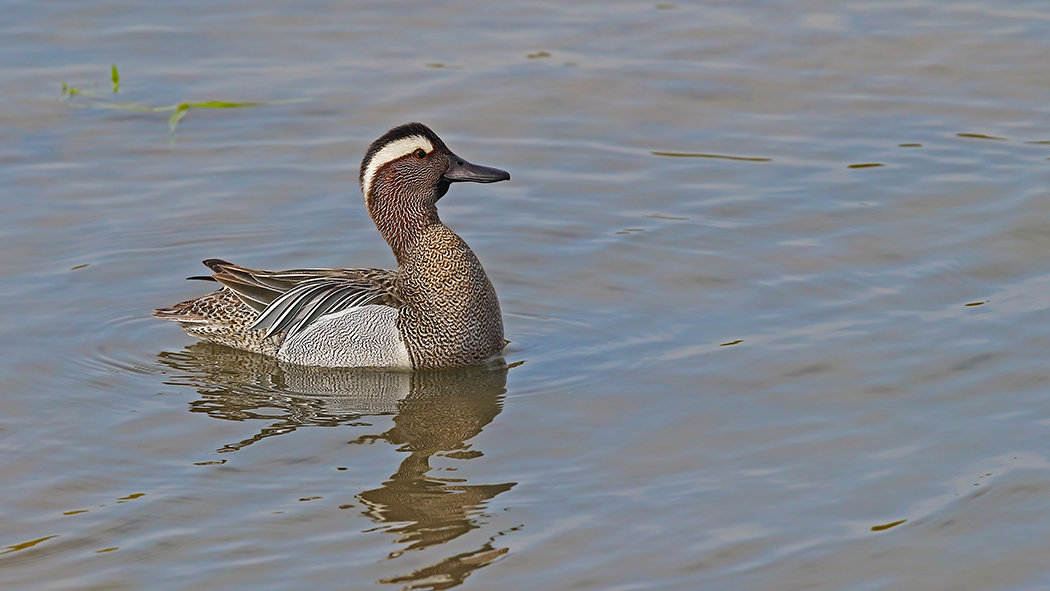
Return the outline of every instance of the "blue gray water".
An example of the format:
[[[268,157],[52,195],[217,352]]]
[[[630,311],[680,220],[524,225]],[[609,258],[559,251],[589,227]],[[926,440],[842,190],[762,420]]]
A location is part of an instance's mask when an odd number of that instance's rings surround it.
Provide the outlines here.
[[[36,2],[0,1],[0,302],[0,588],[21,590],[208,589],[792,590],[1050,589],[1050,194],[1050,14],[1044,2],[500,2]],[[355,179],[365,147],[388,128],[411,120],[427,122],[464,158],[512,172],[510,184],[455,187],[441,202],[442,219],[474,247],[500,294],[510,344],[504,366],[411,375],[312,371],[194,342],[173,325],[149,318],[150,309],[203,293],[201,259],[217,256],[252,267],[391,266],[393,259],[364,211]],[[307,102],[232,109],[191,108],[170,136],[166,112],[128,111],[111,106],[167,106],[189,101],[287,101]],[[62,99],[62,83],[90,93]],[[112,64],[120,71],[119,94],[112,94]]]

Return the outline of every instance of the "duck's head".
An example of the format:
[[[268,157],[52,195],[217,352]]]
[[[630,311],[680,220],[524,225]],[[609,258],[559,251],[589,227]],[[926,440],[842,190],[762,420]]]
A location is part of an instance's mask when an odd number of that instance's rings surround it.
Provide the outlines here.
[[[469,182],[490,183],[511,179],[508,172],[498,169],[472,164],[454,154],[432,130],[420,123],[408,123],[392,129],[371,144],[361,164],[359,180],[365,200],[370,212],[383,207],[408,208],[431,208],[446,193],[452,182]]]

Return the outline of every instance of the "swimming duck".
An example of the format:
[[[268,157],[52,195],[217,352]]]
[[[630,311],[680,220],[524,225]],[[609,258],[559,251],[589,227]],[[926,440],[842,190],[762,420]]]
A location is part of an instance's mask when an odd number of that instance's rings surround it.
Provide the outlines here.
[[[372,143],[361,163],[359,179],[368,213],[397,258],[397,270],[312,268],[277,271],[250,269],[215,258],[203,261],[214,274],[195,278],[221,283],[218,291],[154,311],[154,317],[178,322],[187,333],[203,340],[275,357],[283,361],[308,366],[420,369],[477,365],[497,357],[505,344],[498,297],[482,266],[468,244],[439,220],[436,204],[454,182],[491,183],[510,179],[509,172],[473,164],[455,155],[433,131],[419,122],[397,126]]]

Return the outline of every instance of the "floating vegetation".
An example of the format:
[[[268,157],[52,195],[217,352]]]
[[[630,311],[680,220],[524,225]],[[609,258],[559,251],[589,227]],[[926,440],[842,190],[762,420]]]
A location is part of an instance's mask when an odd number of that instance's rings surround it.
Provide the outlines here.
[[[70,98],[77,95],[93,96],[99,96],[94,94],[72,86],[70,86],[63,82],[62,87],[62,92],[63,98]]]
[[[898,145],[898,147],[905,148],[922,147],[922,143],[903,143]]]
[[[152,107],[130,102],[105,102],[103,97],[62,82],[62,94],[63,100],[72,100],[78,96],[96,99],[89,102],[77,102],[76,106],[87,108],[97,108],[133,112],[171,113],[168,119],[169,135],[174,134],[178,125],[185,117],[191,109],[219,109],[244,108],[290,104],[305,102],[311,99],[305,98],[287,100],[271,101],[232,102],[222,101],[194,101],[159,107]],[[113,94],[118,94],[120,89],[120,75],[115,63],[111,70],[111,78]]]
[[[691,218],[655,213],[653,214],[646,214],[644,217],[663,220],[686,221]]]
[[[0,551],[0,555],[6,554],[30,548],[47,540],[59,537],[57,534],[48,536],[35,540],[18,544],[11,545]]]
[[[718,346],[722,347],[731,346],[739,344],[745,342],[742,340],[736,340],[724,343],[723,343]]]
[[[748,157],[724,155],[707,153],[693,153],[679,152],[657,151],[651,151],[652,155],[669,157],[686,158],[699,158],[720,159],[736,161],[759,162],[771,162],[772,158],[756,157]]]
[[[527,59],[535,59],[548,58],[552,57],[552,54],[546,51],[540,51],[535,53],[527,54]]]
[[[1025,144],[1036,145],[1050,145],[1050,140],[1041,140],[1039,141],[1028,141],[1024,142]]]
[[[879,163],[861,163],[857,164],[852,164],[847,166],[847,168],[854,169],[870,168],[879,167],[883,167],[886,165]]]
[[[968,303],[963,306],[967,307],[971,307],[980,306],[985,304],[989,302],[987,301],[981,301],[977,302],[974,302]]]
[[[981,139],[999,141],[1010,141],[1006,138],[993,136],[983,134],[971,133],[956,133],[957,137],[975,139]]]
[[[906,520],[902,520],[882,525],[875,526],[871,527],[871,531],[884,531],[904,523],[908,520],[904,519]]]

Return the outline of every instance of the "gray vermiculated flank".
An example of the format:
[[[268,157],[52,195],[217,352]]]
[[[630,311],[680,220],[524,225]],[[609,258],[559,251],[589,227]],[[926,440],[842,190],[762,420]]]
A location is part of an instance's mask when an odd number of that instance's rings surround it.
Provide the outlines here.
[[[398,310],[389,306],[375,305],[365,305],[322,316],[306,328],[286,338],[276,356],[280,360],[303,365],[334,367],[366,366],[370,367],[413,368],[407,350],[396,325]]]

